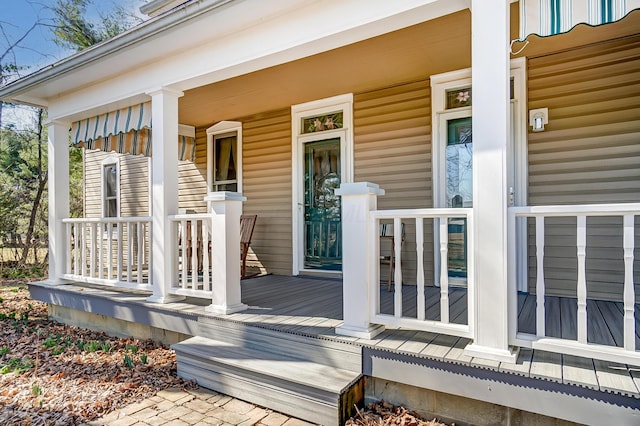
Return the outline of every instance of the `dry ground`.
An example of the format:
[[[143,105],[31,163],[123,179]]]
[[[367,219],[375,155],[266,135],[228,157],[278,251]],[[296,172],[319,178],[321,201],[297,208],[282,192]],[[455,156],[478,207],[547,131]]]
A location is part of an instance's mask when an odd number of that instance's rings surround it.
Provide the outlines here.
[[[1,282],[0,290],[0,424],[12,424],[37,425],[44,424],[69,425],[87,422],[112,411],[156,394],[160,390],[171,387],[190,387],[194,385],[177,378],[175,355],[171,350],[151,341],[112,338],[104,334],[61,324],[47,319],[47,305],[29,299],[26,284],[22,282]]]

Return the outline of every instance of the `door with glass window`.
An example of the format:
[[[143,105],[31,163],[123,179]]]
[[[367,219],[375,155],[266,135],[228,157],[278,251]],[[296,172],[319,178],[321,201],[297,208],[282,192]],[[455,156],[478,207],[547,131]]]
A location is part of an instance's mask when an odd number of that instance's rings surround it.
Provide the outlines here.
[[[441,115],[441,128],[445,131],[444,144],[443,184],[444,182],[442,206],[449,208],[473,208],[473,142],[471,109],[448,112]],[[467,278],[468,242],[467,220],[461,217],[448,219],[448,276],[455,282],[459,284],[465,284]],[[513,104],[511,110],[511,133],[508,154],[507,174],[510,200],[508,204],[513,205],[514,170],[513,147],[512,149],[514,135]]]
[[[473,179],[472,172],[473,150],[472,125],[470,115],[446,120],[445,176],[445,190],[446,208],[473,208]],[[448,235],[449,239],[448,252],[448,271],[449,277],[458,278],[466,280],[467,276],[467,227],[466,218],[450,218],[448,222]]]
[[[341,207],[340,198],[334,191],[339,188],[341,180],[340,137],[304,143],[304,269],[341,270],[342,258],[341,229]]]

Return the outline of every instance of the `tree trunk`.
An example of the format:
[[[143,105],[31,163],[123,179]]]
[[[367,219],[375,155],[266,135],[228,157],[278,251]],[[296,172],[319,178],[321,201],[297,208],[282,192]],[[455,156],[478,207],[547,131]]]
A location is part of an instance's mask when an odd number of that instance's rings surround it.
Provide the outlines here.
[[[43,122],[44,110],[39,108],[38,113],[37,137],[38,139],[38,174],[37,178],[38,184],[38,188],[31,207],[29,223],[26,235],[26,240],[24,244],[21,258],[21,262],[24,266],[27,260],[29,250],[33,245],[34,251],[37,250],[37,244],[32,244],[33,237],[38,211],[47,182],[47,176],[43,168],[42,154],[43,136]],[[37,254],[35,258],[37,259]]]

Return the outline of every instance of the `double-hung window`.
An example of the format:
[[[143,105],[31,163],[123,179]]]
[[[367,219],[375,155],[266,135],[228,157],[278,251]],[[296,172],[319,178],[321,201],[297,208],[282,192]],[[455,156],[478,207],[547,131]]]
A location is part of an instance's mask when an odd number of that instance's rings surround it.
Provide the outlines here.
[[[109,157],[102,162],[102,218],[114,218],[120,216],[119,195],[120,191],[119,184],[119,166],[118,159],[113,157]]]
[[[209,191],[223,191],[242,192],[241,166],[242,162],[242,122],[222,121],[213,126],[207,130],[208,146],[207,144],[209,171],[208,173]]]

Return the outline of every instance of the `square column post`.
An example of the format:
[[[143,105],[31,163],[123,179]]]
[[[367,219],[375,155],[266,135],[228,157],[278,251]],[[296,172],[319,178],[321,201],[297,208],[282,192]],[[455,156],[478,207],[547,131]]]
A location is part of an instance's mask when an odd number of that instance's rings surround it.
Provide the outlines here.
[[[343,324],[335,328],[337,334],[354,337],[371,339],[384,330],[384,326],[370,324],[370,306],[371,300],[374,295],[370,294],[372,277],[371,270],[371,253],[376,242],[370,240],[372,233],[370,222],[369,213],[377,208],[377,197],[384,194],[384,190],[380,189],[378,185],[367,182],[343,183],[334,193],[342,197],[342,241],[343,307]]]
[[[70,123],[57,121],[47,122],[48,130],[48,204],[49,250],[49,277],[47,282],[53,284],[61,284],[66,282],[60,278],[66,272],[69,243],[66,230],[66,226],[62,223],[62,219],[68,218],[70,213],[69,206],[69,135]]]
[[[508,205],[507,178],[507,151],[510,132],[509,107],[510,102],[509,83],[510,79],[509,36],[510,0],[472,0],[472,70],[473,102],[472,106],[474,150],[473,157],[474,243],[473,252],[475,259],[475,316],[473,322],[475,341],[465,349],[466,355],[514,363],[517,355],[509,346],[509,296],[507,274],[507,209]]]
[[[153,295],[148,298],[149,302],[166,303],[185,299],[181,296],[169,295],[169,291],[172,281],[176,279],[175,266],[176,247],[172,245],[171,226],[168,216],[178,213],[178,99],[184,93],[164,88],[149,93],[152,98],[152,157],[151,161],[152,185],[152,248],[151,255],[152,265]]]
[[[242,203],[247,200],[240,192],[210,192],[204,199],[211,205],[212,225],[212,304],[206,307],[205,311],[222,314],[229,314],[245,310],[248,306],[241,302],[240,240],[240,219],[242,212]]]

